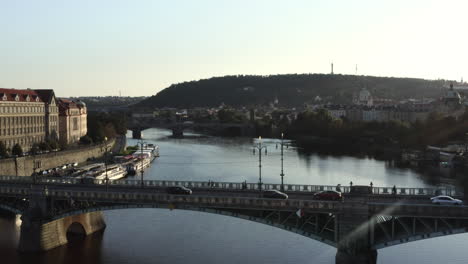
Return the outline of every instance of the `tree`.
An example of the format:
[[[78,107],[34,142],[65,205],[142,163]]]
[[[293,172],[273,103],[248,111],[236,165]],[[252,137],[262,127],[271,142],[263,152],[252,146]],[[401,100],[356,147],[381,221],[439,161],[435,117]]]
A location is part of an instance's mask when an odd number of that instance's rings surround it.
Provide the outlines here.
[[[59,144],[56,140],[50,140],[46,142],[49,146],[50,149],[54,150],[59,149],[60,145]]]
[[[34,155],[38,153],[40,150],[39,144],[35,143],[34,143],[31,148],[30,150],[31,154],[35,154]]]
[[[5,145],[1,140],[0,143],[0,157],[6,157],[8,155],[6,146]]]
[[[93,141],[90,136],[86,135],[84,137],[83,135],[80,139],[80,143],[83,144],[88,145],[93,143]]]
[[[18,143],[14,145],[12,149],[12,154],[18,156],[19,156],[23,155],[23,151],[20,145]]]
[[[41,142],[39,145],[40,150],[45,151],[49,151],[51,150],[50,145],[45,142]]]

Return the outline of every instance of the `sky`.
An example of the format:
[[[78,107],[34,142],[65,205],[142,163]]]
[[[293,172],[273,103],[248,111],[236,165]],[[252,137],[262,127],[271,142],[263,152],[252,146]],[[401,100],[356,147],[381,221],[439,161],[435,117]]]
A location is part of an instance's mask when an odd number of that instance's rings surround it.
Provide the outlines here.
[[[175,83],[226,75],[253,74],[263,75],[297,73],[329,73],[333,61],[335,73],[356,74],[365,75],[457,80],[468,79],[468,1],[462,0],[394,0],[390,1],[364,0],[179,0],[82,0],[78,1],[50,0],[0,0],[0,88],[54,89],[57,96],[150,96]]]

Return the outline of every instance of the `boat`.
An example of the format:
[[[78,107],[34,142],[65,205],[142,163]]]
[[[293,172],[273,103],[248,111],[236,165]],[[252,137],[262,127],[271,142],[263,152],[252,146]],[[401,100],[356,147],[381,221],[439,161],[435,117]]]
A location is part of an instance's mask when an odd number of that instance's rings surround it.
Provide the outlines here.
[[[104,167],[104,163],[96,163],[88,165],[79,168],[70,176],[79,179],[84,178],[89,176],[92,177],[100,171]]]
[[[137,174],[136,173],[141,171],[150,166],[151,160],[149,157],[144,157],[140,158],[137,158],[132,161],[127,167],[128,174],[133,175]]]
[[[106,178],[111,181],[120,179],[126,176],[127,172],[120,164],[115,164],[107,166],[107,168],[95,175],[95,179],[100,180],[105,180]]]
[[[144,144],[141,148],[137,149],[132,155],[137,158],[149,158],[151,162],[157,157],[159,157],[159,146],[157,146],[153,144]]]

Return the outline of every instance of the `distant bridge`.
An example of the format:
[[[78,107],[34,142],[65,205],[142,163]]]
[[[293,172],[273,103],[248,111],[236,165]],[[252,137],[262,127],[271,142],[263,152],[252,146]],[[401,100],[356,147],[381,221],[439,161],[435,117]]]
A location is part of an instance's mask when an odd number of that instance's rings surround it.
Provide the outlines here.
[[[222,123],[218,122],[200,123],[190,121],[180,122],[181,121],[171,122],[167,123],[162,120],[151,118],[139,118],[133,117],[129,119],[127,124],[127,128],[132,131],[133,137],[137,139],[141,138],[141,132],[149,128],[163,128],[168,129],[172,131],[174,137],[182,137],[184,130],[190,129],[200,131],[206,131],[220,133],[222,132],[227,134],[231,133],[237,135],[252,135],[255,127],[251,124],[235,123]]]
[[[75,179],[57,178],[39,178],[35,183],[31,177],[0,177],[0,208],[16,214],[22,214],[22,221],[19,249],[25,251],[36,251],[47,250],[66,243],[66,232],[75,232],[89,234],[106,227],[100,211],[130,208],[161,208],[187,210],[224,215],[262,223],[302,235],[337,248],[336,263],[376,263],[377,249],[418,240],[468,232],[468,206],[436,206],[431,204],[428,198],[437,193],[461,197],[461,193],[449,188],[440,189],[428,188],[397,188],[397,194],[392,196],[390,187],[374,187],[372,195],[356,196],[348,194],[350,187],[341,187],[346,196],[343,202],[314,200],[312,193],[323,190],[333,190],[335,186],[299,185],[284,185],[290,199],[284,200],[263,198],[257,188],[257,183],[249,183],[245,189],[241,183],[177,181],[116,181],[106,185],[104,181],[97,181],[93,184],[84,184]],[[165,187],[183,185],[193,189],[193,195],[172,195],[165,192]],[[264,190],[279,189],[280,184],[264,184]]]

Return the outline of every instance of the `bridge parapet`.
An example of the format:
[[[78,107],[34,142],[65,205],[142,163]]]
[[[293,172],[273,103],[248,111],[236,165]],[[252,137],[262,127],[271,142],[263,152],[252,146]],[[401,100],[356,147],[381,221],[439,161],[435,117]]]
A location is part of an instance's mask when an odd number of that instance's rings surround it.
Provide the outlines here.
[[[225,190],[258,190],[258,183],[248,183],[245,188],[241,182],[186,181],[144,180],[143,185],[147,187],[165,187],[181,185],[191,188],[205,188]],[[463,196],[462,192],[454,188],[410,188],[396,187],[396,195],[401,196],[431,196],[438,195]],[[284,184],[285,192],[291,192],[312,193],[320,191],[336,190],[336,186],[326,185],[312,185]],[[41,184],[54,184],[83,185],[82,179],[70,178],[38,177],[36,183]],[[0,183],[33,183],[32,177],[0,176]],[[142,183],[137,180],[120,180],[109,182],[109,186],[136,187],[140,187]],[[372,195],[392,195],[392,187],[372,187]],[[281,185],[279,184],[264,183],[261,187],[265,190],[279,190]],[[341,186],[341,190],[345,195],[351,192],[351,186]],[[93,184],[100,185],[105,184],[105,180],[95,180]]]
[[[374,215],[378,215],[398,217],[414,217],[437,218],[459,218],[468,219],[468,206],[448,206],[428,204],[403,204],[398,202],[394,204],[384,203],[375,203],[371,202],[369,205],[369,212]]]

